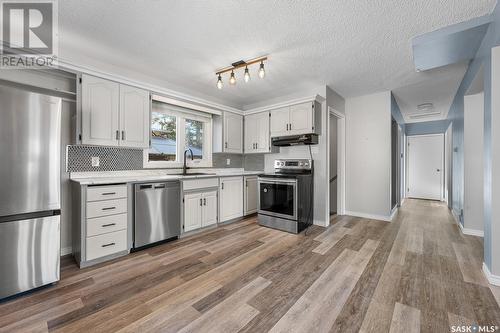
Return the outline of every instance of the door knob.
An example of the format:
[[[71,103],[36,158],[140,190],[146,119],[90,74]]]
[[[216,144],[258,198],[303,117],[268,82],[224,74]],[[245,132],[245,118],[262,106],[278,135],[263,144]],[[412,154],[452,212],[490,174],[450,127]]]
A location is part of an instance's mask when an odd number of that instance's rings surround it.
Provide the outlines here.
[[[437,172],[440,172],[442,170],[438,169],[437,168]]]

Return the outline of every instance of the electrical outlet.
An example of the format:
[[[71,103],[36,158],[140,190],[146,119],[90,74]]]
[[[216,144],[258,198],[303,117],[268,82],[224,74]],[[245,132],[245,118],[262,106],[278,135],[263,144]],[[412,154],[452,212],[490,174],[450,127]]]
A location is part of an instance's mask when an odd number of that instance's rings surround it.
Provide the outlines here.
[[[230,160],[228,157],[226,160],[226,165],[230,165]]]
[[[91,159],[91,163],[92,167],[99,167],[100,165],[100,158],[98,157],[92,156]]]

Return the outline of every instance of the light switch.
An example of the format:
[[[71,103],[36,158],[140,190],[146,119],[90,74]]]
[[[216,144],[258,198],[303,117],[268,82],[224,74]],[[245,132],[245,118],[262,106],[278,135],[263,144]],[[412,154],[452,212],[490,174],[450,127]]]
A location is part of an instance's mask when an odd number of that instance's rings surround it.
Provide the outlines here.
[[[91,163],[92,167],[99,167],[100,165],[100,158],[98,157],[92,156],[91,159]]]
[[[226,160],[226,165],[230,165],[230,160],[228,157]]]

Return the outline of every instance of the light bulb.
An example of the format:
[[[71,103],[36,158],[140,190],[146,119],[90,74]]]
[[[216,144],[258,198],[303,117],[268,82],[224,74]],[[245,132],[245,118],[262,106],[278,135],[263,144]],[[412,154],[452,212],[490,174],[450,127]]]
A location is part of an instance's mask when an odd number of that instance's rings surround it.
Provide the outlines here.
[[[244,76],[244,80],[245,82],[249,82],[250,80],[250,76],[249,71],[247,66],[245,69]]]
[[[229,82],[231,85],[235,85],[236,83],[236,81],[234,71],[232,71],[230,77]]]
[[[265,77],[265,73],[264,64],[265,63],[261,62],[260,67],[258,74],[261,79],[263,79]]]
[[[217,87],[218,89],[222,89],[223,85],[222,79],[220,74],[219,73],[217,83]]]

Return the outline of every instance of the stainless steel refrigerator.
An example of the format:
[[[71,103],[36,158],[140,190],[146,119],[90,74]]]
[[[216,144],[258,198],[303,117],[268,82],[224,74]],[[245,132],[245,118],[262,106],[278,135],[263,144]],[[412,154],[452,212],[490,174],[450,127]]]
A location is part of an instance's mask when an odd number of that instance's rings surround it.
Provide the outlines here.
[[[61,130],[61,99],[11,87],[0,86],[0,272],[0,299],[44,285],[58,281],[60,277],[60,152]]]

